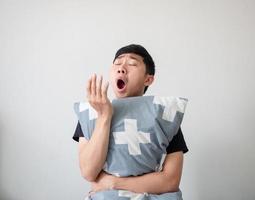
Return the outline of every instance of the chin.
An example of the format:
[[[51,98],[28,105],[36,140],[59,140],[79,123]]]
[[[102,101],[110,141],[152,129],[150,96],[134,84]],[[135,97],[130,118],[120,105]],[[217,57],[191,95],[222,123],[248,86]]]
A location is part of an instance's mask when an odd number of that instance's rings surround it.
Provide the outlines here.
[[[131,95],[127,92],[129,91],[121,92],[117,91],[119,90],[115,90],[115,93],[114,91],[116,98],[121,98],[128,97]]]
[[[118,98],[123,98],[128,97],[128,94],[121,94],[117,93],[114,95]]]

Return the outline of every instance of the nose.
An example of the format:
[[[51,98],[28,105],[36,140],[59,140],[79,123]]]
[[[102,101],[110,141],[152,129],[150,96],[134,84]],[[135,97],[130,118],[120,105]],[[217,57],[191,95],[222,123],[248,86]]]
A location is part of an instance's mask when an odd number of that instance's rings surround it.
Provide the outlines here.
[[[118,74],[123,73],[121,74],[126,74],[127,72],[125,68],[121,65],[118,69],[117,72]]]

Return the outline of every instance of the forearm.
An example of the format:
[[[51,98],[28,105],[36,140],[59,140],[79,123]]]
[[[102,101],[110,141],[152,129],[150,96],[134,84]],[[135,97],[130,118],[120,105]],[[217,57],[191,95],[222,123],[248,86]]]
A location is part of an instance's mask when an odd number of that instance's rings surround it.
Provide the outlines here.
[[[114,185],[114,189],[120,189],[127,190],[138,193],[145,193],[143,192],[154,194],[158,194],[177,191],[179,186],[178,186],[174,180],[173,181],[169,181],[169,179],[163,171],[159,172],[154,172],[146,174],[140,176],[128,177],[116,177],[116,179]]]
[[[89,181],[93,181],[101,171],[106,159],[109,141],[109,133],[110,129],[111,117],[98,117],[96,120],[95,128],[91,137],[87,144],[79,151],[79,157],[80,167],[84,178],[85,176]]]

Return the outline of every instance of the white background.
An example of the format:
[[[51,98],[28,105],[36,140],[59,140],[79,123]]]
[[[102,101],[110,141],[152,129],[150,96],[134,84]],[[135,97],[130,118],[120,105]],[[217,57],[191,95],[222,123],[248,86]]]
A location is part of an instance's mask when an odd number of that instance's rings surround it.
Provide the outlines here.
[[[77,144],[72,138],[77,122],[73,109],[73,102],[83,100],[85,96],[86,81],[93,72],[103,74],[108,80],[108,71],[117,48],[132,43],[142,44],[151,53],[156,65],[155,83],[148,90],[147,95],[173,95],[185,97],[189,99],[182,127],[183,132],[189,151],[185,156],[181,188],[185,200],[213,200],[217,199],[248,200],[255,200],[255,172],[254,140],[255,120],[255,83],[254,79],[255,69],[255,1],[240,0],[236,1],[217,0],[213,1],[198,0],[192,1],[151,1],[145,0],[117,1],[58,1],[54,0],[44,1],[26,0],[22,1],[0,0],[0,178],[0,200],[59,200],[82,199],[90,187],[88,182],[81,177],[79,170]],[[109,90],[110,98],[113,98],[113,91]]]

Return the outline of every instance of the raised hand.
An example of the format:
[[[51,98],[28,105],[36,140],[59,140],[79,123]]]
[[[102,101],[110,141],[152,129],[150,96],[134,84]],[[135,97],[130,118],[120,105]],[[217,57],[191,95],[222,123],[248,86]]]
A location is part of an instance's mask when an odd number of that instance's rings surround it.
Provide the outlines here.
[[[96,74],[93,74],[92,77],[89,78],[87,85],[87,97],[90,104],[97,112],[99,117],[112,117],[113,111],[112,105],[107,96],[108,86],[109,88],[109,82],[108,82],[102,86],[103,78],[102,76],[99,76],[98,80]]]

